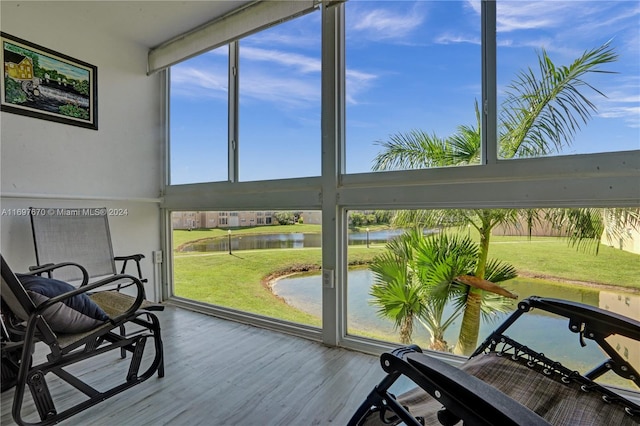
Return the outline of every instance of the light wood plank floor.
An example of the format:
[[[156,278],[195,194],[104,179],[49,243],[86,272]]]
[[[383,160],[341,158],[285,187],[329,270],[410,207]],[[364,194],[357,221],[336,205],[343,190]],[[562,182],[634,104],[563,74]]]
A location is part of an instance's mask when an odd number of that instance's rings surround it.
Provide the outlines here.
[[[178,308],[169,306],[160,314],[165,351],[165,378],[154,377],[61,423],[63,425],[122,426],[163,425],[344,425],[372,388],[384,376],[377,357],[342,349],[330,348],[304,339],[224,320]],[[115,352],[106,355],[101,367],[96,368],[95,363],[84,367],[83,373],[90,372],[100,377],[99,381],[111,381],[114,363],[121,362]],[[11,415],[12,391],[2,393],[0,421],[2,425],[14,425]],[[63,398],[70,393],[68,386],[55,377],[47,376],[53,393],[62,392]],[[30,404],[23,413],[36,409]]]

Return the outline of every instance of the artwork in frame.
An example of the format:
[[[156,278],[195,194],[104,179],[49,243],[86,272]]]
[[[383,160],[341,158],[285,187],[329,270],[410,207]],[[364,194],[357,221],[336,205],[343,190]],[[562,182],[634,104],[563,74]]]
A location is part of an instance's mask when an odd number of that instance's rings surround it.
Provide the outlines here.
[[[0,109],[4,111],[97,130],[97,67],[71,57],[2,32],[0,32],[1,47],[0,54],[5,69],[0,89]]]

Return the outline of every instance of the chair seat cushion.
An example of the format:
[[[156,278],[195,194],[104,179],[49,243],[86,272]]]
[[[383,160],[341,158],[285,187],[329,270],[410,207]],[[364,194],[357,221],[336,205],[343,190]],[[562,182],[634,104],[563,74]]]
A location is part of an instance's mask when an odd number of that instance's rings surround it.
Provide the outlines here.
[[[85,294],[80,294],[55,304],[43,312],[43,316],[53,331],[60,333],[77,333],[90,330],[102,324],[109,319],[108,315],[94,302]],[[33,275],[15,274],[19,279],[36,305],[40,305],[49,299],[74,290],[74,286],[62,281],[45,277]]]

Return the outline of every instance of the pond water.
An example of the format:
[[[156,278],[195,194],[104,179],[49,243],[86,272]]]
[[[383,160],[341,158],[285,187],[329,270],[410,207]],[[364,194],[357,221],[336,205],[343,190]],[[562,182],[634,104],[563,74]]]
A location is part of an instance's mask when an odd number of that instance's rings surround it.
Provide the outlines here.
[[[604,359],[603,353],[594,342],[587,341],[587,346],[583,348],[579,343],[579,336],[568,331],[568,321],[545,312],[534,310],[519,319],[507,332],[510,337],[539,351],[573,369],[577,369]],[[639,295],[610,291],[604,291],[592,288],[557,285],[540,280],[517,278],[504,285],[519,296],[519,300],[532,295],[570,300],[623,313],[624,307],[638,306],[640,299]],[[373,333],[397,339],[397,332],[394,328],[392,322],[377,315],[376,307],[371,305],[369,291],[374,279],[370,270],[351,270],[348,275],[347,303],[348,327],[351,334]],[[274,293],[284,298],[287,303],[313,315],[321,316],[321,294],[322,288],[321,277],[318,273],[295,276],[278,280],[273,287]],[[479,343],[496,328],[508,314],[500,314],[492,321],[482,321]],[[414,336],[418,344],[425,345],[429,337],[428,332],[419,323],[414,326]],[[451,344],[456,342],[461,316],[445,333],[445,339]],[[630,351],[640,359],[640,348],[637,344]],[[444,318],[453,311],[449,309]]]
[[[231,235],[231,248],[233,251],[244,250],[267,249],[296,248],[317,248],[321,247],[321,234],[317,233],[284,233],[280,234]],[[366,245],[367,241],[371,244],[385,244],[390,240],[405,232],[401,229],[393,229],[365,232],[356,232],[348,234],[348,245]],[[180,249],[184,252],[204,252],[227,251],[229,248],[228,236],[220,237],[203,240],[188,244]],[[425,235],[433,232],[426,229]]]

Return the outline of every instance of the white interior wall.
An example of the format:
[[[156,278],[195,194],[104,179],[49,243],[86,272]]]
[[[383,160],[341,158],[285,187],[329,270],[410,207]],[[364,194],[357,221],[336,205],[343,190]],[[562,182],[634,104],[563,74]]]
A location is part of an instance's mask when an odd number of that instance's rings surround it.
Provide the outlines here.
[[[2,112],[0,124],[0,179],[2,216],[0,220],[2,253],[14,270],[23,270],[35,262],[28,217],[18,215],[21,209],[31,206],[78,207],[104,206],[115,209],[126,209],[127,215],[109,217],[116,255],[144,253],[143,272],[150,280],[147,290],[148,298],[155,298],[154,278],[156,269],[152,263],[152,251],[160,249],[160,215],[157,200],[160,194],[161,174],[161,83],[159,75],[146,76],[148,48],[127,41],[118,36],[116,28],[109,32],[76,17],[73,2],[6,2],[2,1],[1,31],[97,66],[98,96],[98,131]]]

